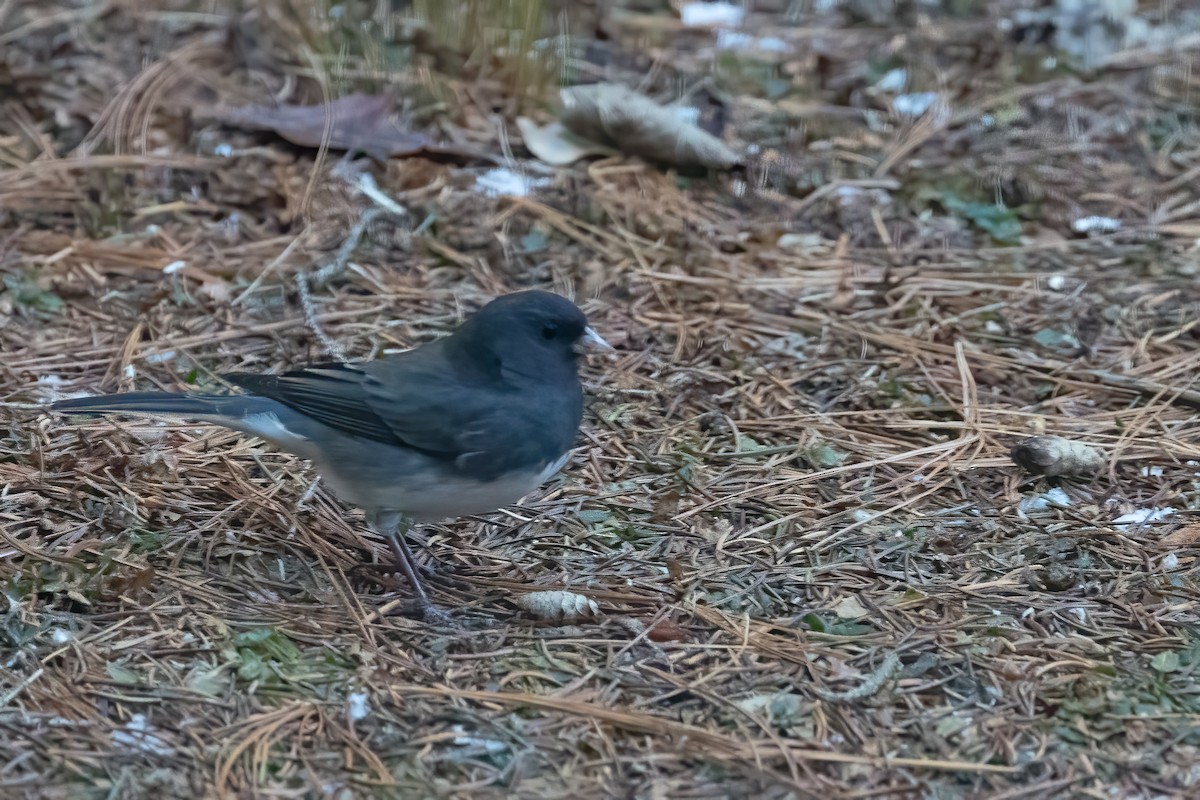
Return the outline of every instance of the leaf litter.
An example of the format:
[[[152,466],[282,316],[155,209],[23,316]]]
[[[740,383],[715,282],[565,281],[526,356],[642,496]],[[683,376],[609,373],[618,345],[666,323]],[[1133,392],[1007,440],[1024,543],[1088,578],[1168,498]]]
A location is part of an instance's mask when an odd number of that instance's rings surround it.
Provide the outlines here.
[[[527,147],[536,156],[551,165],[566,165],[587,156],[620,152],[683,168],[727,169],[741,163],[741,157],[723,141],[698,127],[677,109],[666,108],[622,85],[610,84],[595,84],[563,89],[561,120],[540,128],[527,118],[517,120]]]
[[[399,156],[432,155],[449,155],[473,160],[482,157],[479,152],[464,147],[437,144],[426,135],[403,129],[394,115],[395,99],[392,95],[371,95],[353,93],[325,103],[305,105],[214,107],[206,110],[200,118],[244,129],[272,131],[293,144],[311,148],[326,147],[336,150],[361,152],[380,159]],[[483,156],[483,160],[491,160],[491,156]]]
[[[190,6],[7,4],[0,11],[0,273],[0,664],[0,795],[17,797],[212,796],[940,796],[1189,796],[1200,781],[1196,514],[1200,504],[1196,292],[1200,151],[1187,37],[1110,35],[1082,81],[1014,2],[975,16],[904,7],[882,20],[870,4],[727,5],[741,15],[687,27],[673,12],[581,8],[562,17],[533,2],[416,4],[420,35],[388,4],[343,4],[332,15],[259,0],[196,14]],[[569,468],[518,509],[418,530],[437,601],[458,608],[464,632],[446,635],[404,616],[405,586],[378,569],[388,553],[298,460],[227,431],[139,422],[66,424],[37,413],[53,397],[130,388],[214,386],[224,370],[277,370],[341,351],[362,359],[430,340],[494,294],[534,286],[572,293],[620,355],[584,367],[590,405],[578,453]],[[657,143],[594,133],[605,147],[536,163],[506,137],[526,120],[562,120],[561,94],[598,80],[671,116]],[[1013,446],[1046,435],[1097,450],[1085,470],[1036,475],[1012,464]],[[675,175],[676,126],[747,146],[730,174],[723,150],[703,178]],[[1125,30],[1188,31],[1189,9],[1126,4]],[[298,125],[236,124],[203,116],[209,108],[299,109]],[[359,126],[327,125],[349,97],[369,110]],[[514,606],[533,592],[558,598],[546,619]],[[376,161],[323,159],[320,148],[366,150]],[[729,46],[775,37],[787,48]]]

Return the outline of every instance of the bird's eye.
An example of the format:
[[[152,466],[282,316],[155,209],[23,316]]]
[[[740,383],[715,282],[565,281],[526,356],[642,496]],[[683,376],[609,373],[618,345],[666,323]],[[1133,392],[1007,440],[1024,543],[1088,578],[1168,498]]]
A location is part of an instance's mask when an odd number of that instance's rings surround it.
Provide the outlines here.
[[[541,333],[542,338],[546,340],[552,340],[556,338],[558,333],[558,327],[553,324],[547,324],[543,326]]]

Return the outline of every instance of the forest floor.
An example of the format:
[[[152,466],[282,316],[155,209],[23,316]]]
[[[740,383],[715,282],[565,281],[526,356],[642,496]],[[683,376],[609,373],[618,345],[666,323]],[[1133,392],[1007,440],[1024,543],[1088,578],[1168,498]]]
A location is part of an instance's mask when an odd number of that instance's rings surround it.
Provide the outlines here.
[[[7,798],[726,798],[1158,798],[1200,793],[1200,126],[1200,16],[1164,1],[1125,18],[1067,18],[1005,2],[785,3],[500,3],[94,2],[0,2],[0,796]],[[278,369],[337,356],[365,359],[441,336],[490,297],[533,286],[572,295],[617,353],[585,363],[588,403],[579,450],[565,471],[518,507],[417,531],[436,601],[457,610],[458,630],[401,615],[408,588],[385,571],[388,548],[297,459],[225,430],[121,420],[70,422],[39,409],[60,396],[138,388],[217,387],[221,371]],[[536,135],[564,112],[559,85],[619,83],[669,105],[678,130],[615,131],[607,153],[552,166]],[[1060,435],[1082,454],[1079,476],[1047,479],[1014,465],[1010,448],[1034,434]],[[722,154],[718,138],[742,163],[710,170],[637,154],[668,136]],[[323,103],[345,97],[353,123],[327,126]]]

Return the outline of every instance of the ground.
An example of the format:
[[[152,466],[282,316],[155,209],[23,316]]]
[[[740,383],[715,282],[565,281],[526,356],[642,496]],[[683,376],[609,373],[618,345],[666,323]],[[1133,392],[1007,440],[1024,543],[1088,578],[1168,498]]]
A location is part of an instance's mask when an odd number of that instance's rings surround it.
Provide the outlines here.
[[[0,2],[0,583],[0,795],[6,798],[279,797],[698,797],[1158,798],[1200,793],[1200,632],[1197,628],[1200,461],[1200,191],[1196,16],[1170,1],[1073,17],[1005,2],[747,3],[725,31],[699,25],[687,3],[437,3],[167,2]],[[388,572],[388,549],[296,459],[224,430],[129,420],[69,422],[41,408],[59,396],[136,388],[219,388],[218,373],[380,355],[441,336],[493,295],[534,286],[572,295],[617,353],[586,360],[587,413],[570,465],[519,507],[416,531],[436,601],[455,610],[456,629],[406,616],[406,584]],[[712,170],[639,157],[631,144],[550,168],[526,148],[517,117],[545,126],[563,113],[559,85],[612,81],[698,111],[697,125],[736,152],[741,164]],[[319,105],[355,93],[389,97],[390,138],[362,125],[301,131],[256,124],[278,103]],[[1068,478],[1032,474],[1013,462],[1011,447],[1038,433],[1065,437],[1093,465]]]

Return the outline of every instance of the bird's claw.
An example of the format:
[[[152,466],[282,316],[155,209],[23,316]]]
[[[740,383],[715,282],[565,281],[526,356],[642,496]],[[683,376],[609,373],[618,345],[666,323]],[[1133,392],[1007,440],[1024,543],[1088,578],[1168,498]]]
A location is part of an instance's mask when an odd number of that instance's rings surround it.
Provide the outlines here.
[[[453,615],[428,600],[414,598],[399,604],[391,613],[401,616],[410,617],[435,626],[456,629],[461,627]]]

